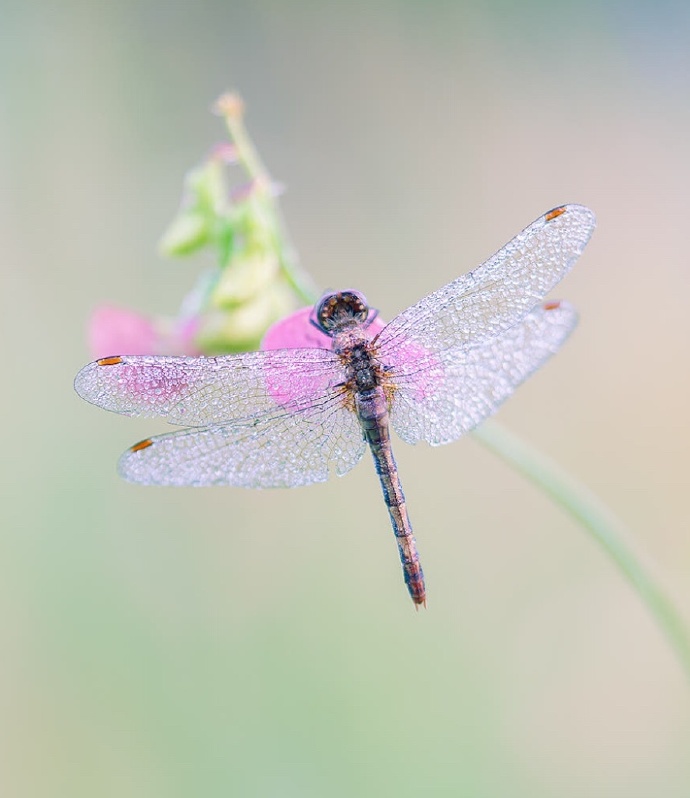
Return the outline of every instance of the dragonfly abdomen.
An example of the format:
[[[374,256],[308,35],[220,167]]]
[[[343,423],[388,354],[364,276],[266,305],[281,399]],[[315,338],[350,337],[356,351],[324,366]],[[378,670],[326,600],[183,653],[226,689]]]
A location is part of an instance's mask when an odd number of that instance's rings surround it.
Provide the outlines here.
[[[369,390],[359,391],[356,395],[356,411],[366,440],[370,447],[397,543],[406,585],[415,605],[426,604],[424,577],[406,505],[405,498],[392,450],[386,398],[382,387],[376,387]]]

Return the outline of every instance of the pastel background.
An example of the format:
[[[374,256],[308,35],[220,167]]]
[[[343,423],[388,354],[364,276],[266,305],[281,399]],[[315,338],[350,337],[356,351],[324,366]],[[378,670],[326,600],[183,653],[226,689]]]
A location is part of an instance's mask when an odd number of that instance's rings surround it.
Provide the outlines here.
[[[581,327],[561,353],[505,406],[498,418],[580,478],[618,514],[684,612],[690,617],[690,525],[688,521],[690,274],[688,259],[690,160],[690,5],[682,2],[278,2],[60,2],[0,0],[0,322],[2,334],[0,501],[0,794],[14,798],[283,796],[528,796],[532,798],[681,798],[690,794],[690,701],[681,669],[637,596],[583,530],[471,438],[440,449],[397,445],[396,453],[428,581],[429,609],[416,614],[406,594],[384,505],[370,462],[330,484],[284,492],[142,489],[118,481],[114,465],[121,450],[165,425],[108,415],[83,403],[71,392],[73,375],[88,359],[84,326],[92,307],[105,300],[148,312],[172,313],[203,263],[162,261],[155,253],[156,241],[177,209],[183,175],[221,137],[221,123],[207,111],[221,90],[239,88],[248,104],[248,126],[274,176],[289,187],[282,206],[304,265],[321,287],[358,287],[386,318],[483,260],[539,214],[566,201],[593,207],[600,225],[579,264],[557,290],[581,310]]]

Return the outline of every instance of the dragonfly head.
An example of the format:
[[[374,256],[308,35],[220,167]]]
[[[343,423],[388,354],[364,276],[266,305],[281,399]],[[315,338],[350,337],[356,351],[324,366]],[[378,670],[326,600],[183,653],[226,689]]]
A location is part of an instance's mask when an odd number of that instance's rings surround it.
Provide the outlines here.
[[[315,308],[315,317],[317,326],[326,334],[331,336],[347,327],[359,324],[366,324],[369,316],[369,307],[364,296],[356,290],[347,290],[325,294],[317,304]]]

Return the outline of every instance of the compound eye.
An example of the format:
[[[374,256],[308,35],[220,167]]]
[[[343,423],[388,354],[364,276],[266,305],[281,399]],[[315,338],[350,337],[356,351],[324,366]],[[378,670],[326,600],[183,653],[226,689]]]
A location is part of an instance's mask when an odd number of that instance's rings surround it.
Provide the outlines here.
[[[343,294],[344,299],[351,311],[352,317],[358,322],[363,323],[367,320],[369,313],[369,309],[366,300],[362,294],[356,291],[348,291]]]
[[[340,292],[327,294],[320,300],[315,309],[315,315],[318,326],[326,333],[332,333],[337,330],[350,325],[354,322],[363,324],[367,321],[369,310],[366,300],[362,294],[352,289]]]
[[[364,298],[364,294],[360,294],[359,291],[352,291],[352,301],[355,312],[355,318],[359,321],[363,323],[369,318],[369,306],[366,299]]]
[[[335,327],[334,319],[337,306],[337,294],[333,293],[329,294],[325,294],[316,306],[315,313],[316,320],[320,328],[325,332],[329,332]]]

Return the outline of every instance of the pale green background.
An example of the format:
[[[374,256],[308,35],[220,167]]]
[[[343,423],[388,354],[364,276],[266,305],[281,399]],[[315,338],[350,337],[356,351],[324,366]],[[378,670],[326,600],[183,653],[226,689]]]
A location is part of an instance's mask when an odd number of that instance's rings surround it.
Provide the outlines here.
[[[599,227],[582,260],[558,290],[581,309],[581,327],[562,353],[508,403],[499,418],[581,478],[622,518],[686,613],[690,614],[690,525],[688,519],[690,284],[690,5],[683,2],[364,3],[34,2],[0,1],[0,198],[3,450],[0,569],[0,795],[14,797],[421,796],[604,798],[681,798],[690,794],[690,699],[677,662],[635,594],[580,528],[471,439],[435,450],[398,444],[396,452],[429,584],[429,610],[416,614],[405,592],[385,510],[370,462],[328,485],[283,492],[144,489],[119,482],[114,466],[121,449],[163,426],[108,415],[81,402],[72,392],[72,377],[88,357],[83,331],[90,309],[104,299],[148,312],[173,312],[202,263],[166,263],[155,256],[156,240],[176,210],[183,173],[215,144],[222,127],[207,111],[218,92],[237,87],[248,101],[248,125],[275,177],[290,186],[283,208],[304,263],[321,287],[357,286],[387,318],[484,259],[539,214],[566,201],[586,203],[598,213]]]

